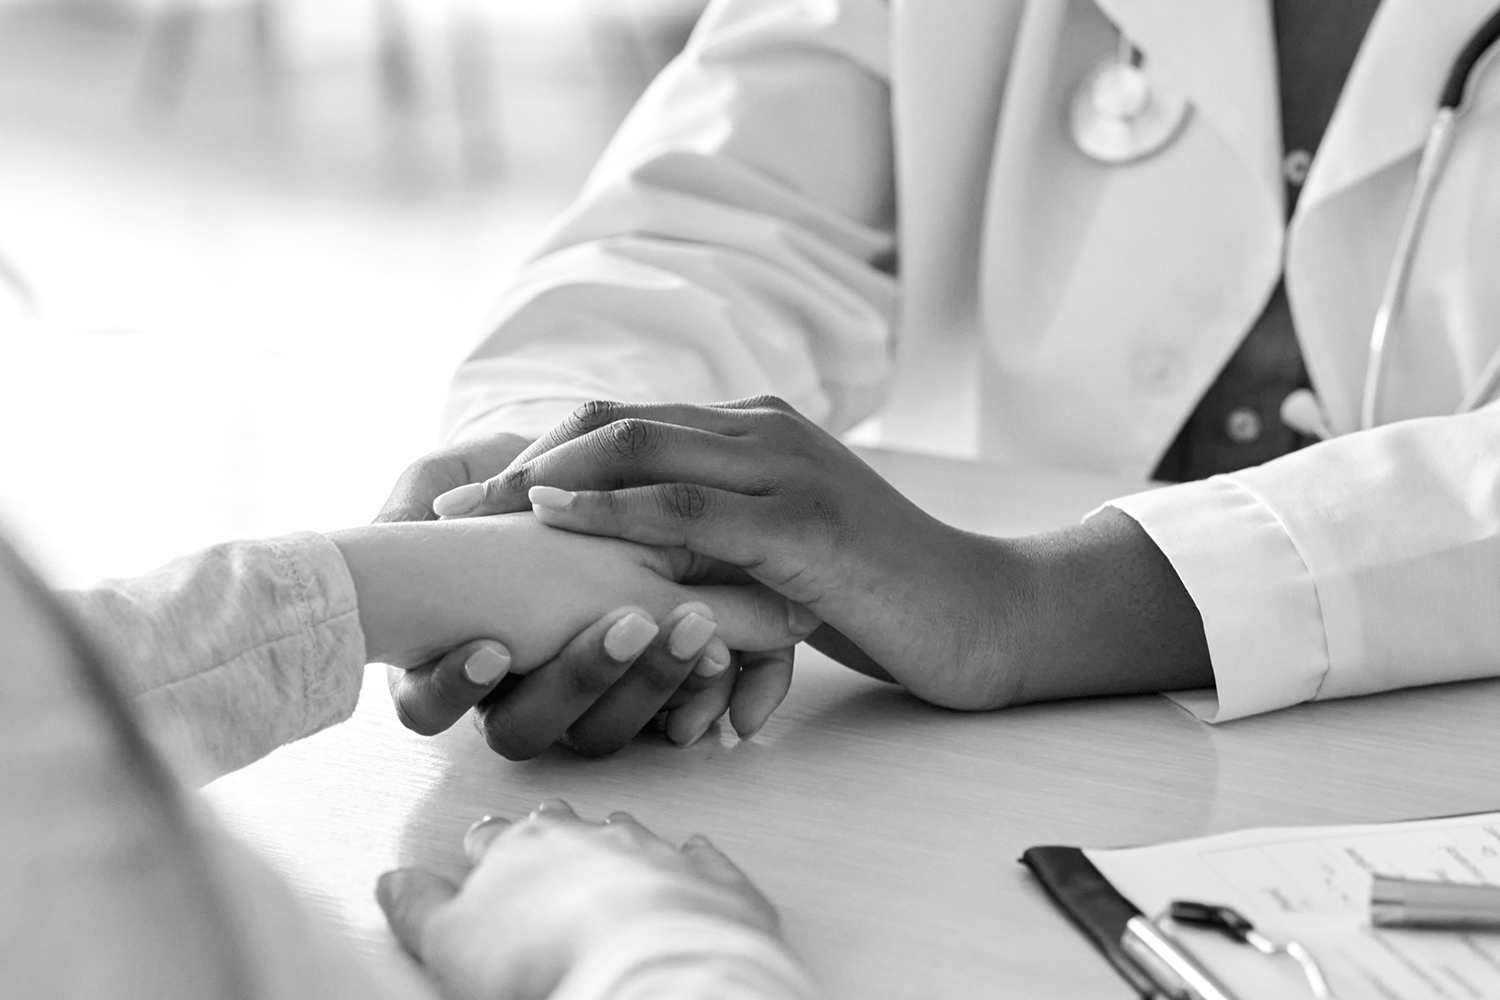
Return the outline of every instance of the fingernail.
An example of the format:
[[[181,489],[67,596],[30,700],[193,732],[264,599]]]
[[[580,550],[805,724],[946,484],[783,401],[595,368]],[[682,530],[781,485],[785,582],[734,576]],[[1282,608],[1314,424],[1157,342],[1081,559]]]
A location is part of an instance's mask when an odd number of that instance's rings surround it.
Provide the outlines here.
[[[799,635],[810,634],[822,624],[822,620],[813,612],[800,603],[788,601],[788,622],[792,633]]]
[[[607,654],[618,662],[623,662],[631,659],[640,654],[659,632],[658,626],[636,613],[632,612],[611,626],[604,637],[604,647]]]
[[[532,505],[555,510],[567,509],[573,502],[574,494],[568,491],[546,486],[533,486],[528,492],[528,498]]]
[[[459,516],[475,509],[484,497],[485,487],[481,482],[457,487],[442,494],[433,501],[432,506],[434,513],[441,517]]]
[[[727,658],[720,660],[722,652],[716,649],[710,649],[701,656],[694,668],[693,673],[701,677],[709,678],[717,676],[729,667],[729,662]]]
[[[492,646],[484,646],[472,653],[464,663],[463,671],[466,678],[475,685],[488,686],[500,679],[508,670],[512,661],[508,652]]]
[[[699,653],[712,637],[716,629],[716,622],[696,612],[690,612],[673,629],[669,643],[669,651],[678,660],[685,661]]]

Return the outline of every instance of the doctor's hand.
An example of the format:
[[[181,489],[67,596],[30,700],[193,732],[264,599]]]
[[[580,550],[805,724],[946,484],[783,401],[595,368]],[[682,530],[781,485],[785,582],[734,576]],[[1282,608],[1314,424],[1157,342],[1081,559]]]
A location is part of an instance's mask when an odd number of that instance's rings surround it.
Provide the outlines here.
[[[777,915],[769,902],[734,864],[700,835],[678,847],[659,838],[626,813],[613,813],[603,824],[581,820],[564,801],[550,800],[518,822],[488,816],[470,828],[463,841],[471,869],[459,887],[420,868],[387,872],[378,883],[377,897],[396,936],[448,996],[460,1000],[488,1000],[495,997],[536,1000],[548,997],[571,970],[602,950],[618,955],[631,935],[651,948],[664,935],[688,926],[737,939],[744,935],[754,945],[779,954]]]
[[[542,522],[569,530],[682,548],[743,569],[751,577],[810,609],[829,626],[810,641],[853,668],[894,679],[926,701],[954,708],[981,709],[1046,698],[1200,686],[1211,681],[1201,620],[1171,565],[1134,520],[1110,507],[1076,528],[1020,539],[991,538],[954,529],[921,511],[839,442],[777,399],[759,398],[711,406],[592,403],[525,451],[506,472],[460,494],[474,513],[532,507]]]

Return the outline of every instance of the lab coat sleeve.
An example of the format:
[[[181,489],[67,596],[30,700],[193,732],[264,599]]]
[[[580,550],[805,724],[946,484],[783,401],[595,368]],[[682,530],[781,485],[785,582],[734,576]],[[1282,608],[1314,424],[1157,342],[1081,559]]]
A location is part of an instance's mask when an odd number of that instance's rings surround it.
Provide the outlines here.
[[[210,768],[205,780],[252,762],[273,749],[347,718],[357,702],[366,655],[353,581],[337,547],[323,535],[304,533],[271,540],[222,544],[179,559],[140,577],[107,581],[90,590],[61,595],[115,665],[121,686],[167,748],[186,749],[194,760]]]
[[[1310,700],[1339,698],[1417,685],[1500,675],[1500,404],[1470,414],[1408,421],[1322,443],[1253,469],[1116,500],[1112,504],[1137,520],[1170,559],[1201,614],[1214,669],[1216,698],[1178,699],[1210,722],[1233,719]]]
[[[759,931],[721,919],[683,912],[646,918],[612,933],[605,942],[583,957],[557,987],[548,1000],[814,1000],[819,994],[781,944]]]
[[[770,392],[837,431],[873,412],[883,396],[895,302],[893,157],[888,78],[888,15],[885,0],[713,0],[683,53],[660,74],[628,117],[578,198],[503,292],[489,335],[458,371],[445,412],[444,435],[453,440],[500,429],[537,437],[590,398],[704,403]]]

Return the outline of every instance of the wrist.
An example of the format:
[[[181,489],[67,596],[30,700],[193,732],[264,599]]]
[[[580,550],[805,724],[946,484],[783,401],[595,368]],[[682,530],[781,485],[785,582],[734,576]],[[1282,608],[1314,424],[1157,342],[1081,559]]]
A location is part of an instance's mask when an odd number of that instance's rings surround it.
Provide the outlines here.
[[[449,552],[452,533],[436,529],[442,522],[408,522],[375,524],[330,532],[326,536],[339,549],[354,585],[361,628],[364,632],[367,660],[405,666],[420,663],[471,637],[452,619],[460,602],[444,599],[444,565],[457,569],[464,557],[463,551]]]
[[[1015,697],[1018,702],[1085,696],[1137,693],[1210,686],[1214,682],[1201,617],[1171,563],[1134,519],[1108,506],[1083,524],[1015,541],[1030,586],[1023,588],[1023,608],[1019,608],[1016,657],[1022,668]]]
[[[877,574],[866,617],[849,635],[913,694],[933,704],[963,711],[999,708],[1016,700],[1020,682],[1017,651],[1027,619],[1034,570],[1018,542],[966,532],[934,520],[930,530],[905,534],[900,557],[887,559]]]

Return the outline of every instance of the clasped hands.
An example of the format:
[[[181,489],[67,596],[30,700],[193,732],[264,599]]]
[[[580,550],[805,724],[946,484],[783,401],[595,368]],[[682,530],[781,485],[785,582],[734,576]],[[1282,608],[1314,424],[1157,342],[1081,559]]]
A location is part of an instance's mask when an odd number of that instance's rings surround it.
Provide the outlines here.
[[[911,503],[842,444],[776,398],[757,398],[712,406],[591,402],[533,444],[505,433],[455,446],[412,465],[382,512],[381,519],[471,518],[531,511],[544,524],[582,535],[610,536],[676,554],[680,582],[761,585],[809,613],[800,627],[826,623],[809,641],[854,669],[900,683],[929,702],[957,708],[991,708],[1017,700],[1019,674],[1011,669],[1005,595],[1027,584],[1028,561],[1005,541],[963,532],[937,521]],[[605,655],[598,628],[582,635],[558,658],[524,678],[510,677],[478,701],[477,716],[491,746],[506,756],[527,756],[561,737],[588,754],[618,749],[660,709],[668,712],[668,734],[678,743],[689,743],[726,709],[741,736],[752,734],[780,703],[791,680],[791,650],[736,651],[730,666],[712,678],[670,653],[670,638],[679,619],[669,618],[632,664]],[[431,703],[418,695],[433,678],[455,675],[455,664],[474,650],[466,645],[436,664],[392,674],[397,704]],[[539,693],[592,690],[598,700],[559,711]],[[1008,575],[1006,588],[990,586],[997,574]]]

